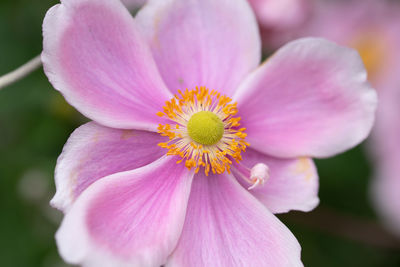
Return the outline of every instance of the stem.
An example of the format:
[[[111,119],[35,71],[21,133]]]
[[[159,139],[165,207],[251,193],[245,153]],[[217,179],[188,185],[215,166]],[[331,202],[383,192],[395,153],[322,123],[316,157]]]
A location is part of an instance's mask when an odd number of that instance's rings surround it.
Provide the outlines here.
[[[328,233],[332,235],[361,243],[367,245],[379,248],[388,249],[399,251],[400,249],[400,239],[392,234],[379,224],[372,220],[368,220],[346,214],[342,214],[325,207],[320,207],[312,212],[307,213],[297,212],[292,212],[289,214],[280,215],[279,217],[289,222],[306,226],[319,231]]]
[[[1,89],[23,78],[41,66],[42,64],[41,59],[39,54],[38,56],[37,56],[18,68],[11,72],[2,76],[0,76],[0,89]]]

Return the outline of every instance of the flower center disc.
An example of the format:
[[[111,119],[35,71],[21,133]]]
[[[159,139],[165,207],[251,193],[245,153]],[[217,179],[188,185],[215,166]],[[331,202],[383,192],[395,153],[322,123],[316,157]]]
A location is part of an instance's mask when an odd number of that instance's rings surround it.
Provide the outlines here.
[[[241,153],[245,151],[250,144],[245,140],[246,136],[245,129],[240,127],[240,122],[241,118],[235,116],[238,112],[236,103],[230,103],[232,99],[213,90],[210,90],[205,87],[196,87],[196,89],[190,90],[178,91],[171,100],[166,102],[162,112],[156,114],[169,120],[173,123],[159,124],[158,131],[162,136],[169,137],[166,141],[158,144],[160,147],[168,149],[167,155],[174,155],[182,157],[176,163],[183,162],[189,170],[194,168],[196,173],[203,167],[206,177],[210,173],[217,174],[221,174],[226,171],[230,173],[230,167],[233,161],[239,162],[242,158]]]
[[[196,142],[203,145],[212,145],[217,143],[223,137],[224,129],[224,125],[221,119],[217,115],[212,112],[208,111],[201,111],[191,116],[187,126],[189,136]]]
[[[383,66],[385,62],[386,58],[386,51],[388,48],[385,42],[384,36],[377,31],[370,32],[370,29],[367,33],[363,33],[354,40],[351,44],[355,49],[357,49],[360,55],[367,70],[369,76],[373,79],[379,72]]]

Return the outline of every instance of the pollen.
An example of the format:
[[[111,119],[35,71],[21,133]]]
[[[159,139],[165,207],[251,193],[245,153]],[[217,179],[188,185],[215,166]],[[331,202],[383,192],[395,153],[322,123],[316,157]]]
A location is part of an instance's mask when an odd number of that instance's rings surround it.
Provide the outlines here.
[[[206,175],[212,174],[220,174],[226,172],[230,173],[230,167],[233,161],[239,162],[242,159],[241,154],[250,145],[245,141],[246,136],[245,129],[240,127],[240,117],[235,116],[238,112],[236,103],[232,103],[231,99],[221,94],[214,90],[210,90],[205,87],[198,87],[192,90],[179,91],[171,100],[166,102],[162,112],[158,112],[157,115],[169,119],[171,123],[159,125],[158,132],[163,136],[168,137],[168,141],[158,145],[167,149],[167,155],[176,155],[181,158],[176,163],[184,163],[188,169],[194,169],[196,173],[202,169]]]

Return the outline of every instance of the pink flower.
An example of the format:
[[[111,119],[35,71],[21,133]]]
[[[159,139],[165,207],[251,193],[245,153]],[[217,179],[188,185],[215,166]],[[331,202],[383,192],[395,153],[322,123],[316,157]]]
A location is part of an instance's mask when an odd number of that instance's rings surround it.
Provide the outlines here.
[[[397,85],[391,87],[383,87],[379,94],[382,100],[377,113],[377,123],[374,129],[371,141],[371,149],[375,170],[375,176],[371,185],[372,198],[374,202],[377,212],[381,215],[389,229],[400,236],[400,199],[399,197],[400,183],[400,122],[398,116],[400,109],[399,103],[400,99],[400,89]],[[396,83],[400,84],[400,80]]]
[[[261,29],[268,31],[269,30],[279,30],[291,28],[296,27],[305,20],[307,15],[310,2],[309,0],[248,0],[254,11],[258,20]]]
[[[52,201],[54,206],[64,211],[65,217],[56,237],[61,255],[67,262],[91,266],[301,266],[300,246],[294,236],[273,214],[296,210],[309,211],[318,204],[318,177],[311,157],[328,157],[354,146],[366,138],[372,125],[377,97],[366,80],[366,74],[361,60],[356,52],[321,39],[302,39],[286,45],[260,67],[260,39],[255,18],[246,0],[180,0],[150,1],[134,19],[118,0],[65,0],[51,9],[44,20],[44,49],[42,57],[46,74],[53,86],[63,94],[70,104],[94,121],[81,126],[71,135],[57,163],[56,172],[57,193]]]
[[[315,2],[308,0],[248,0],[254,11],[259,25],[262,40],[262,44],[265,51],[273,50],[282,45],[282,40],[287,40],[291,38],[291,33],[300,29],[306,22],[312,11],[313,3]]]
[[[307,20],[310,15],[312,7],[314,2],[307,0],[248,0],[256,16],[260,29],[263,46],[266,50],[273,48],[274,49],[281,45],[281,41],[289,38],[291,32],[300,29]],[[126,5],[128,9],[134,9],[144,5],[149,0],[123,0],[122,2]]]
[[[295,38],[306,36],[312,36],[326,38],[334,41],[340,44],[352,47],[358,50],[366,66],[370,80],[379,89],[389,80],[396,83],[393,78],[398,76],[397,71],[400,54],[397,47],[400,37],[398,32],[400,5],[396,3],[389,4],[389,1],[375,0],[352,0],[345,3],[338,1],[316,1],[313,7],[313,14],[309,18],[303,28],[295,33]]]
[[[400,233],[400,201],[398,194],[400,187],[399,165],[400,155],[400,124],[398,119],[400,94],[400,78],[399,74],[400,64],[400,31],[400,4],[392,1],[372,0],[353,0],[344,2],[338,1],[323,1],[315,2],[314,12],[308,21],[306,27],[296,33],[296,37],[311,36],[324,37],[344,45],[350,46],[358,50],[366,66],[370,80],[377,89],[379,95],[380,103],[377,113],[377,117],[371,140],[371,152],[376,169],[375,178],[372,185],[373,199],[379,213],[385,218],[387,224],[396,232]]]

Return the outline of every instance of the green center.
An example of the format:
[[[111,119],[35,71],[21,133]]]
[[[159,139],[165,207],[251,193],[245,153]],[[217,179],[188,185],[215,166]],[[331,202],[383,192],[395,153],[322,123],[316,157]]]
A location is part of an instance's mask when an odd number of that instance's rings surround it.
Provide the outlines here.
[[[194,114],[190,119],[187,126],[189,136],[195,141],[203,145],[211,145],[215,144],[222,138],[224,131],[224,125],[220,118],[212,112],[208,111],[201,111]]]

